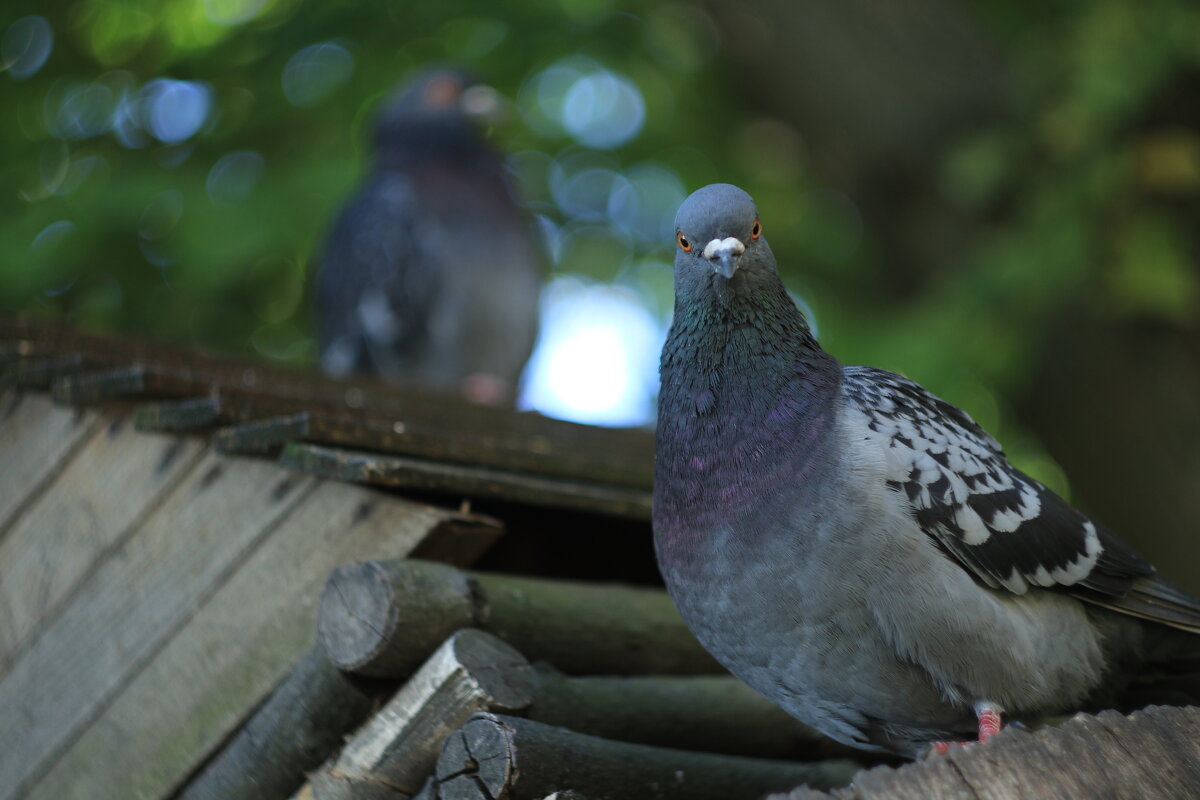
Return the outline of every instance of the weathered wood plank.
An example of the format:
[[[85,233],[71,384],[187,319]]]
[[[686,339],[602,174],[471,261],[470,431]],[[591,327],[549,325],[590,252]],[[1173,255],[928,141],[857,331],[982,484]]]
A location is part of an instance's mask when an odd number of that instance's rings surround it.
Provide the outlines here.
[[[607,440],[588,437],[575,446],[559,437],[558,423],[545,425],[546,431],[538,433],[512,426],[512,419],[538,420],[534,414],[513,415],[507,420],[493,420],[490,427],[443,427],[414,415],[392,421],[376,419],[358,420],[314,413],[310,420],[304,438],[312,442],[474,465],[645,490],[651,486],[653,467],[653,437],[648,431],[613,430]]]
[[[805,788],[771,796],[768,800],[902,800],[909,798],[1015,800],[1030,798],[1104,798],[1108,800],[1172,800],[1200,796],[1200,708],[1150,707],[1126,717],[1112,710],[1095,716],[1080,714],[1057,726],[1043,728],[1032,733],[1010,727],[983,745],[970,745],[897,769],[882,766],[856,775],[852,785],[826,794]]]
[[[143,366],[136,365],[101,371],[88,371],[65,375],[53,380],[51,394],[55,403],[66,405],[82,405],[140,395],[148,391],[150,384],[156,382],[155,377],[149,377]]]
[[[0,686],[0,790],[0,797],[19,795],[25,784],[42,773],[100,712],[249,551],[295,504],[313,490],[314,482],[280,472],[272,463],[207,455],[135,534],[90,576],[75,595],[74,600],[14,664]]]
[[[146,432],[187,432],[203,430],[221,422],[221,405],[219,397],[214,394],[180,400],[157,403],[146,403],[135,408],[133,417],[134,425],[138,430]]]
[[[152,511],[156,504],[196,462],[205,446],[198,440],[145,435],[135,432],[126,417],[106,418],[106,423],[88,440],[0,543],[0,676],[4,675],[15,657],[88,574]]]
[[[306,412],[278,417],[273,417],[226,427],[218,431],[214,438],[214,446],[223,453],[242,453],[267,454],[280,449],[288,442],[302,438],[308,432],[310,415]]]
[[[470,405],[460,398],[366,380],[338,381],[319,374],[226,357],[217,357],[152,342],[84,333],[55,326],[0,318],[0,341],[15,342],[20,350],[48,358],[81,356],[85,372],[61,382],[57,389],[62,400],[95,401],[133,391],[178,398],[209,394],[218,397],[222,423],[233,424],[306,412],[312,415],[308,436],[315,442],[355,447],[647,490],[652,477],[653,434],[639,429],[601,429],[504,409]]]
[[[624,441],[624,449],[568,448],[544,435],[515,431],[500,425],[488,430],[459,425],[452,429],[439,428],[412,416],[402,419],[359,418],[312,411],[262,417],[269,405],[225,403],[220,408],[224,417],[254,416],[217,432],[216,447],[226,452],[266,452],[293,440],[320,444],[362,448],[378,453],[395,454],[567,479],[603,483],[624,488],[645,489],[651,485],[653,461],[652,439],[647,432],[623,431],[614,434]],[[149,407],[159,418],[175,419],[182,404],[161,404]]]
[[[402,554],[462,520],[457,513],[408,502],[364,488],[324,482],[290,509],[279,525],[187,623],[74,744],[33,792],[33,798],[162,798],[202,763],[240,724],[312,644],[314,607],[321,585],[335,565],[357,557]],[[269,464],[251,463],[272,469],[277,479],[288,474]],[[476,527],[484,525],[484,518],[473,517]],[[296,773],[295,786],[304,776]]]
[[[649,519],[651,499],[649,491],[555,479],[489,469],[445,464],[432,461],[331,448],[315,445],[291,443],[285,446],[280,462],[291,468],[328,478],[387,486],[408,488],[598,513],[644,520]]]
[[[100,424],[97,414],[56,408],[45,395],[7,391],[0,393],[0,538],[4,537],[16,514],[34,499],[34,495],[66,464],[71,454]]]
[[[77,353],[56,357],[18,357],[0,367],[0,386],[30,389],[48,390],[53,381],[61,376],[78,370],[82,365],[82,359]]]

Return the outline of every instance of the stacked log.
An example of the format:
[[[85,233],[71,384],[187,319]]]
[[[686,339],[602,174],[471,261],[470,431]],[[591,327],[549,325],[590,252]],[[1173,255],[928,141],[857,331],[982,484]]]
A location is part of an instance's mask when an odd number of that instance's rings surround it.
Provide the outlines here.
[[[843,747],[801,724],[724,672],[698,647],[661,590],[479,573],[419,560],[364,561],[339,567],[329,579],[318,607],[318,645],[231,741],[180,793],[179,798],[293,798],[297,800],[611,800],[622,797],[670,800],[755,800],[771,793],[771,800],[857,800],[925,796],[1056,796],[1183,797],[1200,787],[1200,717],[1195,710],[1153,708],[1130,715],[1079,716],[1054,729],[1006,731],[985,746],[957,748],[948,756],[896,769],[866,754]],[[1135,771],[1125,739],[1152,742],[1155,750],[1139,754]]]
[[[318,646],[179,796],[184,799],[289,797],[307,770],[315,770],[294,797],[323,800],[485,797],[540,798],[565,789],[587,797],[748,798],[805,784],[824,789],[844,785],[862,765],[856,755],[798,722],[721,670],[689,633],[662,590],[468,572],[437,562],[401,560],[360,562],[337,568],[322,593],[317,614]],[[495,753],[487,763],[476,757],[487,745]],[[324,758],[345,735],[349,737],[342,749]]]

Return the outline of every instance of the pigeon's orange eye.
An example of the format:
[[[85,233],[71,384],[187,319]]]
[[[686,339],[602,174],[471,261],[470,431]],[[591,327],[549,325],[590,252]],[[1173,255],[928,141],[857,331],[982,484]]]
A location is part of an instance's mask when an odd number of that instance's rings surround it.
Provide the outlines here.
[[[677,241],[679,248],[685,252],[691,252],[693,248],[692,244],[680,231],[677,235]]]
[[[756,240],[761,236],[762,230],[761,222],[757,219],[755,219],[751,231],[751,238]]]

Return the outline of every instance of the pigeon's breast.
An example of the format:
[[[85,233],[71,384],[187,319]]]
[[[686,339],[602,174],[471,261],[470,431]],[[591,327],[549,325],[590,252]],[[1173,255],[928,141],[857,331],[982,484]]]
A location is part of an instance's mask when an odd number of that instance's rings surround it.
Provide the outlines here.
[[[692,412],[659,419],[653,521],[661,559],[692,561],[718,549],[729,535],[748,545],[753,537],[767,535],[772,526],[766,522],[808,508],[837,478],[837,453],[829,444],[836,423],[834,407],[809,409],[810,413],[799,416],[791,405],[784,403],[757,413],[749,413],[732,422],[719,416]]]

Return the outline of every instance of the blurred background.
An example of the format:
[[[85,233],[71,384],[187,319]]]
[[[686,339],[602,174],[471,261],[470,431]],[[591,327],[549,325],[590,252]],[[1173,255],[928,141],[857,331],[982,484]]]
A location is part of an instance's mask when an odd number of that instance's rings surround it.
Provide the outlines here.
[[[735,182],[755,195],[785,280],[812,318],[825,347],[844,361],[896,369],[964,408],[1002,441],[1016,463],[1113,527],[1191,589],[1200,588],[1200,412],[1200,6],[1189,0],[1054,0],[1025,7],[996,0],[885,2],[517,0],[497,6],[478,2],[322,4],[300,0],[15,0],[0,11],[0,170],[0,309],[298,365],[314,363],[310,278],[333,216],[363,175],[375,107],[408,75],[431,62],[462,64],[510,98],[509,119],[490,130],[545,236],[554,271],[543,297],[542,337],[525,375],[522,405],[553,416],[611,425],[652,425],[658,350],[671,316],[672,216],[687,192],[713,181]]]

